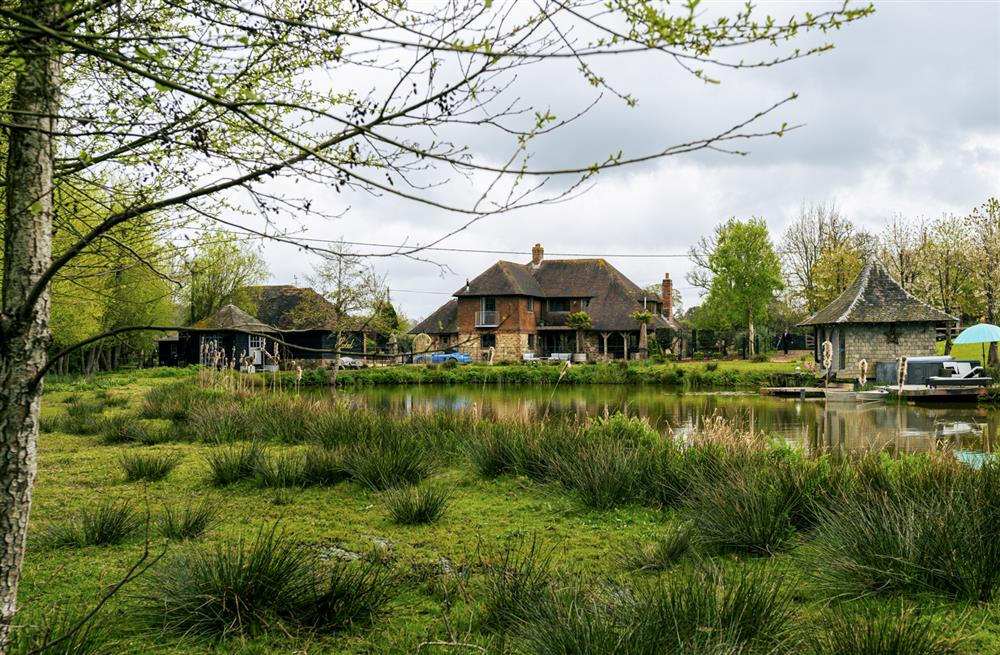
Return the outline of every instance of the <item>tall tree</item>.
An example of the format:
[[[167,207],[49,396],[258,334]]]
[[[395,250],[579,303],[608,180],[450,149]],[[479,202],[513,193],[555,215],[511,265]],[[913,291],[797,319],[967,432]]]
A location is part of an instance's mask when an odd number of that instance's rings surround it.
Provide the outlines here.
[[[335,311],[335,323],[333,331],[334,342],[337,350],[334,365],[331,371],[331,384],[335,385],[339,373],[345,333],[356,330],[379,332],[398,329],[397,317],[394,310],[390,312],[386,311],[388,288],[384,275],[379,274],[365,258],[354,254],[348,245],[341,243],[338,247],[338,256],[322,256],[307,279],[311,285],[331,303]]]
[[[974,307],[974,279],[968,274],[972,267],[972,262],[969,255],[970,239],[966,226],[961,219],[953,215],[947,215],[931,223],[929,227],[929,238],[925,251],[926,257],[923,264],[927,269],[930,282],[928,301],[933,305],[952,315],[959,316],[967,315]],[[950,324],[946,330],[945,355],[950,354],[952,347],[952,330]]]
[[[880,259],[885,267],[904,289],[918,296],[925,297],[929,292],[929,281],[926,275],[926,260],[930,237],[928,223],[923,219],[910,219],[896,212],[888,221],[878,237]]]
[[[821,308],[821,294],[817,289],[817,264],[824,254],[843,245],[853,243],[858,232],[852,222],[842,215],[835,201],[808,204],[803,203],[795,220],[786,228],[781,241],[782,258],[789,286],[794,298],[803,305],[806,312],[810,314]]]
[[[109,0],[23,0],[0,5],[1,72],[14,80],[1,120],[8,131],[0,348],[0,528],[0,646],[3,651],[14,612],[35,470],[35,445],[42,378],[48,367],[50,284],[68,264],[117,226],[154,214],[176,225],[204,216],[232,229],[335,255],[327,243],[299,239],[276,224],[282,217],[334,217],[340,210],[322,211],[312,194],[349,189],[396,196],[455,213],[465,225],[521,206],[559,200],[602,169],[707,148],[721,149],[748,138],[784,134],[786,126],[758,127],[782,101],[733,126],[630,157],[617,154],[587,156],[579,165],[545,169],[529,164],[539,138],[569,122],[521,101],[516,77],[522,67],[541,61],[568,62],[600,91],[634,105],[634,97],[616,89],[594,68],[600,56],[659,51],[698,78],[714,81],[708,71],[777,65],[828,49],[827,43],[803,50],[790,42],[808,31],[838,28],[871,12],[842,6],[783,21],[768,20],[749,6],[728,17],[704,18],[694,1],[679,8],[646,0],[613,0],[607,5],[581,0],[446,2],[429,12],[423,4],[276,0],[269,2]],[[53,192],[57,178],[63,185],[100,181],[121,203],[53,257],[53,219],[72,210],[58,206]],[[475,128],[511,136],[511,154],[500,165],[472,156]],[[443,200],[432,192],[455,171],[475,183],[476,198],[466,203]],[[737,53],[757,43],[784,49],[757,61]],[[283,193],[269,182],[277,176],[304,182],[299,195]],[[548,194],[547,180],[567,175],[565,186]],[[392,254],[413,257],[423,248],[418,244]]]
[[[702,284],[709,283],[705,305],[713,309],[718,315],[727,317],[730,323],[747,327],[747,356],[755,354],[756,325],[766,317],[768,306],[784,285],[780,260],[771,242],[766,222],[761,218],[753,218],[745,222],[732,218],[716,228],[713,237],[702,239],[697,248],[692,250],[692,257],[702,269],[691,277]]]
[[[812,293],[809,297],[812,305],[818,309],[824,307],[844,292],[862,269],[867,255],[864,250],[855,244],[844,242],[825,249],[815,263],[813,275],[814,284]]]
[[[261,253],[255,243],[236,239],[229,233],[219,230],[210,230],[203,233],[196,239],[190,252],[177,263],[179,277],[185,280],[183,293],[189,312],[188,320],[193,323],[212,314],[232,300],[237,292],[246,287],[263,283],[268,278],[268,270]]]
[[[997,319],[998,305],[1000,290],[1000,200],[993,196],[971,212],[965,221],[970,240],[973,265],[971,273],[977,295],[981,300],[983,312],[986,322],[995,324]],[[989,364],[993,366],[998,365],[997,343],[991,343],[989,354]]]

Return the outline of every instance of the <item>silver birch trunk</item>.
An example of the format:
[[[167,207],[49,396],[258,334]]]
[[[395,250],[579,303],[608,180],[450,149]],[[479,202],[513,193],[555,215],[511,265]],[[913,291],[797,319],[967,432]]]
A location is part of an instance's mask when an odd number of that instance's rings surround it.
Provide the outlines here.
[[[7,192],[2,307],[0,318],[0,535],[0,653],[6,652],[15,612],[36,468],[36,444],[42,387],[32,382],[44,364],[50,339],[48,289],[30,305],[31,290],[51,263],[53,192],[53,151],[52,134],[59,105],[61,66],[48,39],[38,38],[25,42],[17,52],[24,64],[17,74],[10,105],[18,127],[10,128],[6,181]],[[44,0],[27,0],[21,4],[21,13],[49,25],[61,10],[63,4]]]

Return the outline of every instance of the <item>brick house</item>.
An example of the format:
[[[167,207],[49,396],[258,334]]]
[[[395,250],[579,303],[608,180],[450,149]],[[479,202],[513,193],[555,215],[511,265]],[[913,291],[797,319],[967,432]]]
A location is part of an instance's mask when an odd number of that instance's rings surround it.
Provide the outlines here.
[[[901,357],[936,355],[936,331],[939,325],[953,325],[958,319],[921,301],[906,291],[885,269],[882,264],[873,259],[869,261],[848,288],[831,303],[800,324],[814,329],[816,347],[814,354],[816,362],[822,365],[822,343],[830,339],[833,351],[831,371],[840,377],[852,378],[858,376],[860,359],[865,359],[869,367],[869,375],[874,375],[876,361],[891,361]]]
[[[566,325],[567,317],[574,312],[585,311],[592,318],[592,327],[582,333],[582,346],[589,359],[630,358],[638,352],[640,328],[630,314],[646,309],[654,316],[647,332],[652,340],[655,330],[677,330],[672,315],[672,282],[666,274],[659,295],[644,291],[603,259],[569,259],[545,260],[543,247],[537,243],[532,250],[532,262],[527,264],[499,261],[454,293],[454,297],[411,330],[411,334],[426,334],[431,337],[433,349],[453,348],[470,354],[475,359],[483,359],[492,345],[497,359],[519,359],[526,354],[544,357],[556,353],[573,353],[576,349],[576,332]]]

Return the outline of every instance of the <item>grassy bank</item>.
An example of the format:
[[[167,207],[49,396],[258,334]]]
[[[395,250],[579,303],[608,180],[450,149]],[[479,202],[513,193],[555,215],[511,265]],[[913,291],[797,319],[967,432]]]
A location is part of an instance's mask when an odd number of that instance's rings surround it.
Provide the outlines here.
[[[1000,650],[995,594],[1000,583],[1000,471],[966,469],[946,457],[866,458],[846,464],[813,459],[717,421],[683,443],[662,436],[642,422],[617,415],[594,421],[556,421],[535,425],[432,414],[397,420],[314,398],[199,388],[192,380],[131,376],[63,384],[44,398],[39,477],[29,539],[17,652],[28,652],[47,626],[67,625],[141,554],[147,530],[153,553],[166,552],[150,571],[113,599],[73,653],[253,653],[298,651],[344,653],[482,652],[499,653],[858,653],[992,653]]]
[[[555,384],[644,384],[696,389],[715,388],[720,389],[755,388],[790,383],[806,384],[813,376],[797,370],[795,362],[755,362],[733,361],[659,363],[612,361],[567,366],[555,363],[498,363],[494,365],[476,364],[454,366],[440,365],[399,366],[343,371],[338,378],[338,384],[345,386],[392,384]]]

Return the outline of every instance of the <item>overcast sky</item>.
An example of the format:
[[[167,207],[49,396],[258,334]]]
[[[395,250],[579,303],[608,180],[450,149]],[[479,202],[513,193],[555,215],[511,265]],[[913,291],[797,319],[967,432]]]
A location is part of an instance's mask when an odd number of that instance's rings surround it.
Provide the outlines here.
[[[715,225],[731,216],[765,218],[776,240],[803,203],[835,200],[845,215],[875,232],[893,212],[935,218],[944,213],[965,213],[1000,191],[1000,2],[876,2],[876,14],[827,37],[835,43],[835,50],[805,60],[759,71],[720,71],[721,85],[705,85],[657,55],[600,61],[597,72],[640,100],[636,109],[607,98],[582,121],[538,144],[535,164],[589,162],[620,149],[632,155],[719,132],[796,91],[800,96],[766,125],[805,123],[804,127],[780,138],[747,143],[752,154],[742,157],[709,152],[680,156],[601,175],[593,189],[571,201],[486,219],[443,243],[447,247],[528,252],[537,241],[549,252],[600,254],[640,285],[657,282],[668,271],[684,293],[686,307],[698,303],[697,294],[683,279],[691,264],[684,258],[622,258],[614,254],[683,254]],[[384,243],[425,243],[461,225],[463,217],[409,203],[357,194],[344,218],[313,227],[309,236]],[[438,252],[427,255],[450,269],[400,258],[375,260],[377,267],[387,274],[394,301],[410,319],[426,316],[464,283],[498,259],[528,261],[530,256]],[[560,116],[587,103],[595,93],[569,68],[538,67],[520,79],[519,94],[538,107],[550,106]],[[264,250],[274,283],[304,283],[311,259],[287,246],[269,245]],[[346,199],[330,190],[316,199],[336,212]],[[481,142],[484,160],[495,160],[507,144]],[[796,7],[780,3],[764,9],[781,16]],[[474,184],[447,193],[473,193]],[[733,13],[740,5],[730,4],[721,9]]]

